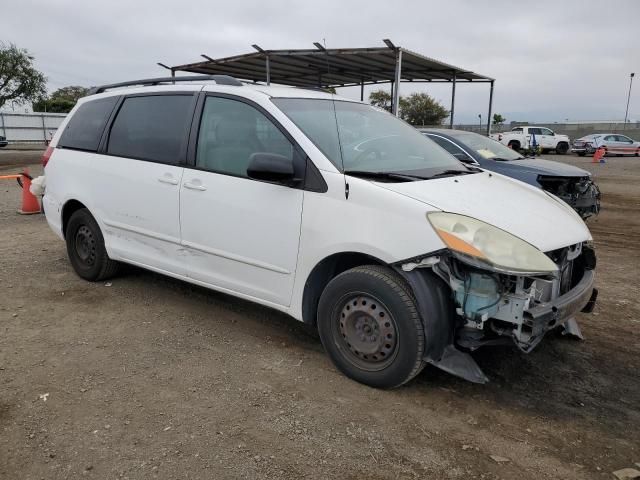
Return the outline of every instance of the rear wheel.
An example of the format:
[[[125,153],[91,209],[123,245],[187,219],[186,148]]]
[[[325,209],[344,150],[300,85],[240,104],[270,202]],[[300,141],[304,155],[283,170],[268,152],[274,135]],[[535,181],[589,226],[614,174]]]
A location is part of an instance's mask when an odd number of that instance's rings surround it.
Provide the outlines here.
[[[354,380],[373,387],[384,388],[397,387],[410,380],[424,368],[423,356],[425,345],[424,329],[410,288],[400,276],[389,268],[372,265],[353,268],[335,277],[326,287],[320,298],[318,312],[318,329],[322,342],[334,365],[343,373]]]
[[[86,208],[82,208],[72,214],[67,225],[65,234],[68,256],[75,271],[83,279],[91,281],[99,281],[113,276],[117,271],[118,263],[110,259],[107,254],[102,233],[96,221]]]
[[[564,142],[559,142],[561,143],[558,143],[555,150],[556,150],[556,154],[562,155],[566,154],[569,149],[569,145],[568,144]]]
[[[514,149],[512,150],[518,151],[520,148],[520,143],[517,141],[510,141],[508,144],[509,148]]]

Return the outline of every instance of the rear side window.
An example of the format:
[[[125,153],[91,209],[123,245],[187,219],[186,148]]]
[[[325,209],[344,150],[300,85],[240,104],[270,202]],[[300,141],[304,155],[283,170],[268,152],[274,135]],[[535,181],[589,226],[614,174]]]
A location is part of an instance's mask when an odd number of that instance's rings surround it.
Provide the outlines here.
[[[119,98],[115,96],[89,101],[82,104],[70,119],[58,143],[60,147],[96,152],[98,148],[102,134],[109,117]]]
[[[130,97],[125,99],[111,127],[107,149],[108,154],[125,157],[174,164],[178,164],[184,158],[188,137],[188,129],[191,119],[193,95],[152,95],[148,96]]]

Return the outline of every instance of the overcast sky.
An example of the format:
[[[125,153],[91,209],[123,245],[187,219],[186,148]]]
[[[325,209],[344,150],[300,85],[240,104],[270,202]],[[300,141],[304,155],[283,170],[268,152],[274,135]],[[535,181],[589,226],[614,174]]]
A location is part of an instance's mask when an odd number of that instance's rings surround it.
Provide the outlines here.
[[[0,40],[28,49],[36,58],[37,67],[48,77],[50,91],[65,85],[93,85],[165,74],[156,62],[174,65],[200,60],[202,52],[214,58],[250,52],[254,42],[266,49],[309,48],[317,40],[332,48],[382,46],[382,38],[390,38],[397,45],[457,66],[495,78],[494,112],[502,113],[509,121],[611,120],[624,118],[630,72],[636,72],[629,117],[640,121],[640,0],[511,1],[436,1],[324,0],[320,2],[289,1],[139,0],[12,0],[4,3],[0,16]],[[479,113],[486,119],[489,89],[488,84],[461,85],[457,90],[456,121],[477,122]],[[402,85],[401,94],[424,90],[450,108],[450,85]],[[341,94],[357,98],[357,89],[342,89]]]

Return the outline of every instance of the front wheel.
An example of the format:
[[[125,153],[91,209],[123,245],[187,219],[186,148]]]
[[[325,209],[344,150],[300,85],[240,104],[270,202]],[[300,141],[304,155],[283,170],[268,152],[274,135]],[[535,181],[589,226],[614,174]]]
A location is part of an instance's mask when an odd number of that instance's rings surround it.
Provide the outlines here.
[[[72,214],[66,227],[65,236],[69,260],[77,274],[83,279],[91,281],[99,281],[113,276],[117,270],[119,264],[109,258],[104,244],[104,240],[98,224],[87,208],[82,208]]]
[[[322,343],[334,364],[342,373],[359,382],[376,388],[391,388],[399,386],[415,377],[425,366],[423,359],[425,344],[424,330],[411,289],[400,276],[389,268],[370,265],[353,268],[335,277],[327,286],[321,296],[318,309],[318,328]]]
[[[562,155],[566,154],[569,149],[569,147],[567,143],[561,142],[556,147],[556,154]]]

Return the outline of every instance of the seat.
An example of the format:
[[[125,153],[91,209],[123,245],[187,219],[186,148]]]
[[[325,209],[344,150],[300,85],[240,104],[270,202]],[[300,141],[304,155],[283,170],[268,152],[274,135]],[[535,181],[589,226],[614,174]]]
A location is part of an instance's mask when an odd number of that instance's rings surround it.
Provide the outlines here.
[[[234,118],[226,118],[219,123],[216,128],[215,142],[210,143],[206,152],[205,167],[211,170],[245,177],[250,162],[250,158],[253,153],[263,150],[257,138],[255,118],[247,116],[238,116]]]

